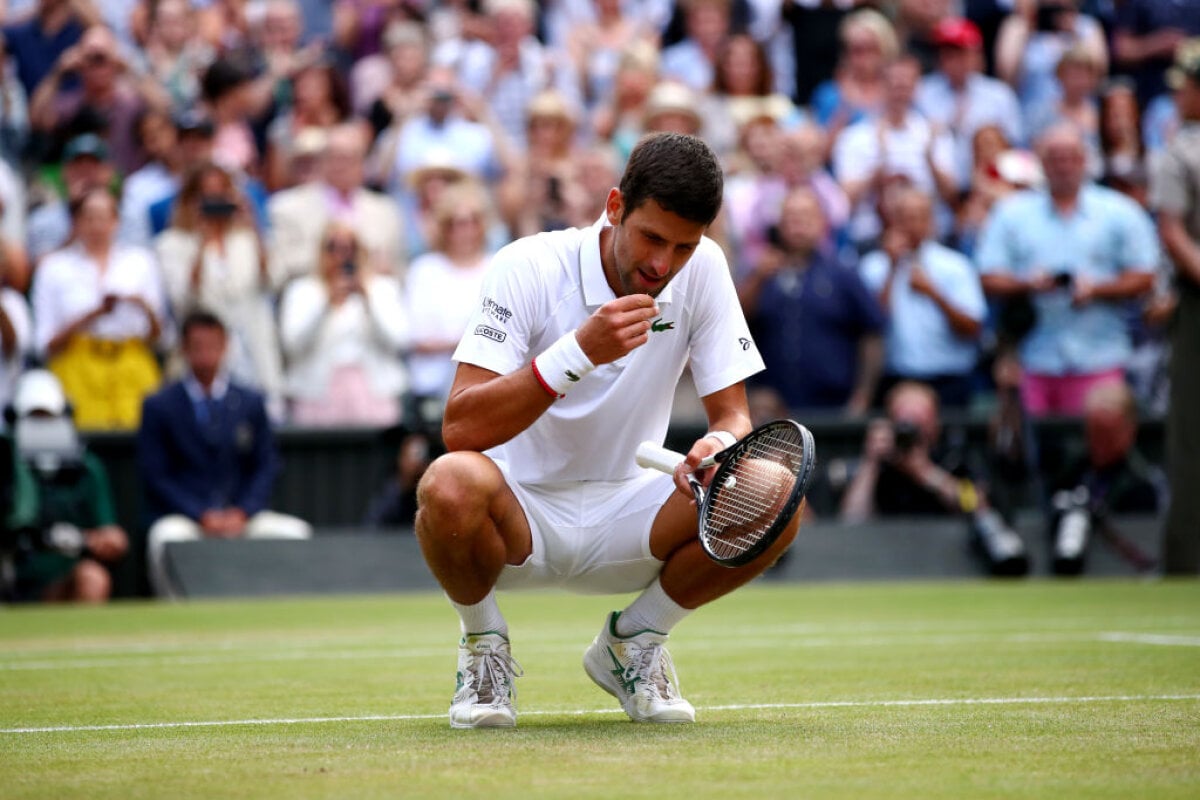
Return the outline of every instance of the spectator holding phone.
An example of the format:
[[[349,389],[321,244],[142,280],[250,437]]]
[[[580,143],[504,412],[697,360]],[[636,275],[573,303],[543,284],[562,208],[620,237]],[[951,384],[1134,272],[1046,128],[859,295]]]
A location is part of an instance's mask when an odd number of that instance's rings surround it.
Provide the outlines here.
[[[1132,349],[1123,303],[1151,292],[1160,252],[1153,225],[1145,211],[1127,196],[1086,182],[1086,145],[1077,128],[1062,123],[1049,129],[1037,142],[1046,181],[1045,189],[1016,193],[996,203],[988,218],[975,255],[986,293],[1000,302],[1029,304],[1036,318],[1020,344],[1022,402],[1031,415],[1081,414],[1086,393],[1097,383],[1122,380]]]
[[[227,367],[233,379],[264,394],[273,419],[283,418],[282,366],[271,301],[276,286],[245,195],[237,189],[234,176],[222,166],[209,162],[200,165],[186,177],[175,206],[172,226],[157,238],[155,245],[171,305],[177,319],[196,307],[211,310],[221,318],[228,331]]]
[[[407,388],[407,374],[399,355],[409,342],[409,325],[398,281],[391,275],[374,266],[354,229],[345,223],[332,222],[321,235],[317,274],[298,278],[286,286],[281,302],[279,323],[283,349],[288,361],[284,387],[292,403],[292,421],[300,426],[388,426],[400,420],[401,396]]]
[[[166,318],[166,305],[157,264],[149,251],[118,244],[115,237],[118,224],[117,201],[107,189],[93,189],[71,203],[72,244],[47,256],[35,272],[32,295],[36,350],[47,359],[48,366],[59,378],[75,410],[75,421],[80,429],[132,429],[138,425],[142,398],[158,386],[160,374],[154,351],[162,335]]]

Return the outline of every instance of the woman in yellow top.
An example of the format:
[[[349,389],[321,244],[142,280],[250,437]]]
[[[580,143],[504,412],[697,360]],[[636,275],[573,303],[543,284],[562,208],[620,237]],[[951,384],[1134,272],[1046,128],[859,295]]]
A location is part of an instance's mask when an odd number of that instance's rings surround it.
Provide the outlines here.
[[[117,200],[105,189],[92,190],[71,203],[72,235],[69,245],[47,256],[36,271],[32,291],[36,349],[59,378],[74,408],[75,422],[80,429],[133,429],[139,424],[142,398],[160,385],[160,371],[154,350],[163,332],[165,301],[157,265],[148,251],[115,243],[118,220]]]

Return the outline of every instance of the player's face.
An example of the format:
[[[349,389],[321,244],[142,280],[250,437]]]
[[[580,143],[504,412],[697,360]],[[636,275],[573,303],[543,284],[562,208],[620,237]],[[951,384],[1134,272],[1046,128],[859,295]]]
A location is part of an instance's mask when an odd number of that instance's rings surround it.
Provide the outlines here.
[[[683,268],[698,246],[707,226],[684,218],[665,210],[655,200],[649,200],[631,212],[626,212],[620,192],[614,188],[610,192],[606,207],[609,220],[613,225],[610,247],[601,249],[606,279],[616,295],[647,294],[656,298],[675,275]]]

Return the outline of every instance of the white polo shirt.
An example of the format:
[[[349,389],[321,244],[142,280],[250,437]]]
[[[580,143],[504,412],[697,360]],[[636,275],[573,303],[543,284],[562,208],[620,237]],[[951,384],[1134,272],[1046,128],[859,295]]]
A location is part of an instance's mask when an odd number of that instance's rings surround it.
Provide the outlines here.
[[[661,314],[653,323],[648,342],[615,362],[602,365],[571,387],[566,397],[556,401],[534,424],[510,441],[486,453],[507,463],[515,481],[534,484],[631,479],[642,471],[634,461],[637,445],[644,440],[661,442],[666,435],[676,386],[686,365],[690,366],[697,391],[702,397],[746,379],[765,368],[740,307],[724,254],[717,244],[705,236],[687,263],[656,298]],[[604,275],[598,240],[604,220],[591,227],[544,233],[516,241],[497,252],[484,282],[481,300],[453,357],[456,361],[474,364],[502,375],[529,368],[531,360],[568,331],[578,328],[599,306],[616,298]]]

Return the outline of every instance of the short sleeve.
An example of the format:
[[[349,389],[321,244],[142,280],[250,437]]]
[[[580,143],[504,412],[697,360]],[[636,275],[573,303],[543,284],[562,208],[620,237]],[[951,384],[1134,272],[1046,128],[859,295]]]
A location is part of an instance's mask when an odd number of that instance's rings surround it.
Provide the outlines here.
[[[540,318],[540,294],[535,266],[527,251],[508,246],[497,253],[485,277],[478,302],[452,358],[455,362],[472,364],[503,375],[513,372],[529,363],[534,354],[530,352],[533,333]]]

